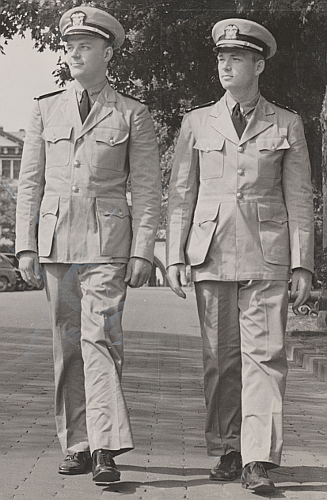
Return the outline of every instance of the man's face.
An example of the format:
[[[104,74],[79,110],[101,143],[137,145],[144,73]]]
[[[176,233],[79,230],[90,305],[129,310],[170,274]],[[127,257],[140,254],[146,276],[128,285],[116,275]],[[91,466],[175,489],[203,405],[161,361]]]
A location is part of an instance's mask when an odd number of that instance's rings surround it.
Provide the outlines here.
[[[236,91],[238,92],[250,89],[257,81],[259,74],[264,70],[264,61],[262,60],[257,61],[255,60],[251,51],[239,49],[225,49],[220,51],[217,58],[218,62],[218,70],[220,82],[225,90],[228,90],[232,93]]]
[[[69,66],[72,77],[81,82],[90,81],[94,78],[98,80],[100,75],[105,76],[107,65],[112,56],[112,49],[106,46],[105,41],[99,37],[84,35],[70,35],[66,43],[66,50],[67,52],[66,59]]]

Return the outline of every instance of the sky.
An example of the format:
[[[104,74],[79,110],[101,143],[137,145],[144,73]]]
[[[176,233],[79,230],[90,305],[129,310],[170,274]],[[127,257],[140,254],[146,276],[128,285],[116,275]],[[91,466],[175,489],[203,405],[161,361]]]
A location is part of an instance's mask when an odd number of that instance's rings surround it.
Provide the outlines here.
[[[12,132],[27,128],[34,98],[38,96],[59,89],[51,72],[56,69],[56,64],[60,54],[47,50],[41,53],[35,50],[29,33],[27,33],[25,39],[16,36],[4,46],[6,55],[0,54],[0,127],[2,126],[5,131]],[[0,42],[3,46],[3,39],[0,39]]]

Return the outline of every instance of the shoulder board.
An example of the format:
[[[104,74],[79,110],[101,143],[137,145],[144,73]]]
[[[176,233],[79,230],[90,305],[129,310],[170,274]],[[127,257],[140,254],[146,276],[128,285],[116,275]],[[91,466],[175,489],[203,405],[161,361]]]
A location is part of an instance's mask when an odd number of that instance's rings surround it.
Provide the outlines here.
[[[297,111],[294,110],[285,105],[283,105],[279,103],[275,102],[277,101],[272,101],[272,105],[273,104],[278,107],[285,109],[293,113],[298,114]]]
[[[133,96],[119,91],[118,93],[124,97],[126,97],[141,103],[144,104],[145,104],[145,101],[142,100]]]
[[[190,108],[186,109],[186,113],[190,112],[194,110],[204,108],[204,107],[208,107],[214,104],[215,104],[216,101],[210,101],[210,102]]]
[[[57,91],[56,91],[42,95],[38,97],[33,98],[36,100],[41,100],[46,98],[51,97],[60,93],[64,92],[67,89],[62,89]]]

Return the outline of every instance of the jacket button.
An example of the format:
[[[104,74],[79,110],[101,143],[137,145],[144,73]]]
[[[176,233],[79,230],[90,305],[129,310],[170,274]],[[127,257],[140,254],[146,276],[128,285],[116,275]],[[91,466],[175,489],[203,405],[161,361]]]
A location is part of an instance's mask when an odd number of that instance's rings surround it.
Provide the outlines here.
[[[114,145],[115,143],[113,138],[112,137],[109,141],[110,145]]]
[[[80,162],[77,160],[75,160],[74,163],[74,167],[79,168],[80,166]]]
[[[241,199],[243,196],[244,195],[240,192],[237,192],[236,195],[237,199]]]
[[[78,193],[79,192],[79,188],[76,186],[72,186],[72,190],[74,193]]]
[[[83,142],[83,138],[78,138],[76,142],[78,144],[82,143]]]
[[[238,168],[237,173],[239,176],[243,176],[244,174],[244,170],[243,169],[239,169]]]
[[[210,152],[210,148],[208,147],[206,147],[206,151],[207,153]]]
[[[238,152],[243,153],[244,152],[244,148],[241,146],[240,146],[236,149],[238,149]]]

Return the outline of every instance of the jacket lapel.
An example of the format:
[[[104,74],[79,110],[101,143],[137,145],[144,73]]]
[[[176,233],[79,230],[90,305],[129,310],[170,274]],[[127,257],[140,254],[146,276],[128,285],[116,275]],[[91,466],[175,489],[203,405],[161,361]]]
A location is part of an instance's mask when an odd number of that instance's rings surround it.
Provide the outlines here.
[[[223,136],[227,139],[236,144],[239,144],[239,139],[232,121],[230,113],[225,100],[225,96],[223,96],[214,106],[211,110],[210,115],[213,118],[212,127]]]
[[[273,107],[261,96],[256,107],[252,117],[247,125],[239,142],[240,145],[244,143],[262,132],[272,125],[274,122],[273,114],[274,116],[275,114]]]
[[[78,136],[79,137],[83,135],[93,128],[98,123],[106,117],[112,113],[114,104],[116,101],[116,95],[115,91],[111,88],[109,84],[106,84],[104,88],[98,97],[84,123],[81,128],[80,132]]]
[[[79,131],[82,126],[76,94],[74,87],[70,87],[67,91],[63,93],[62,98],[62,111],[67,119],[71,122],[75,130]]]

